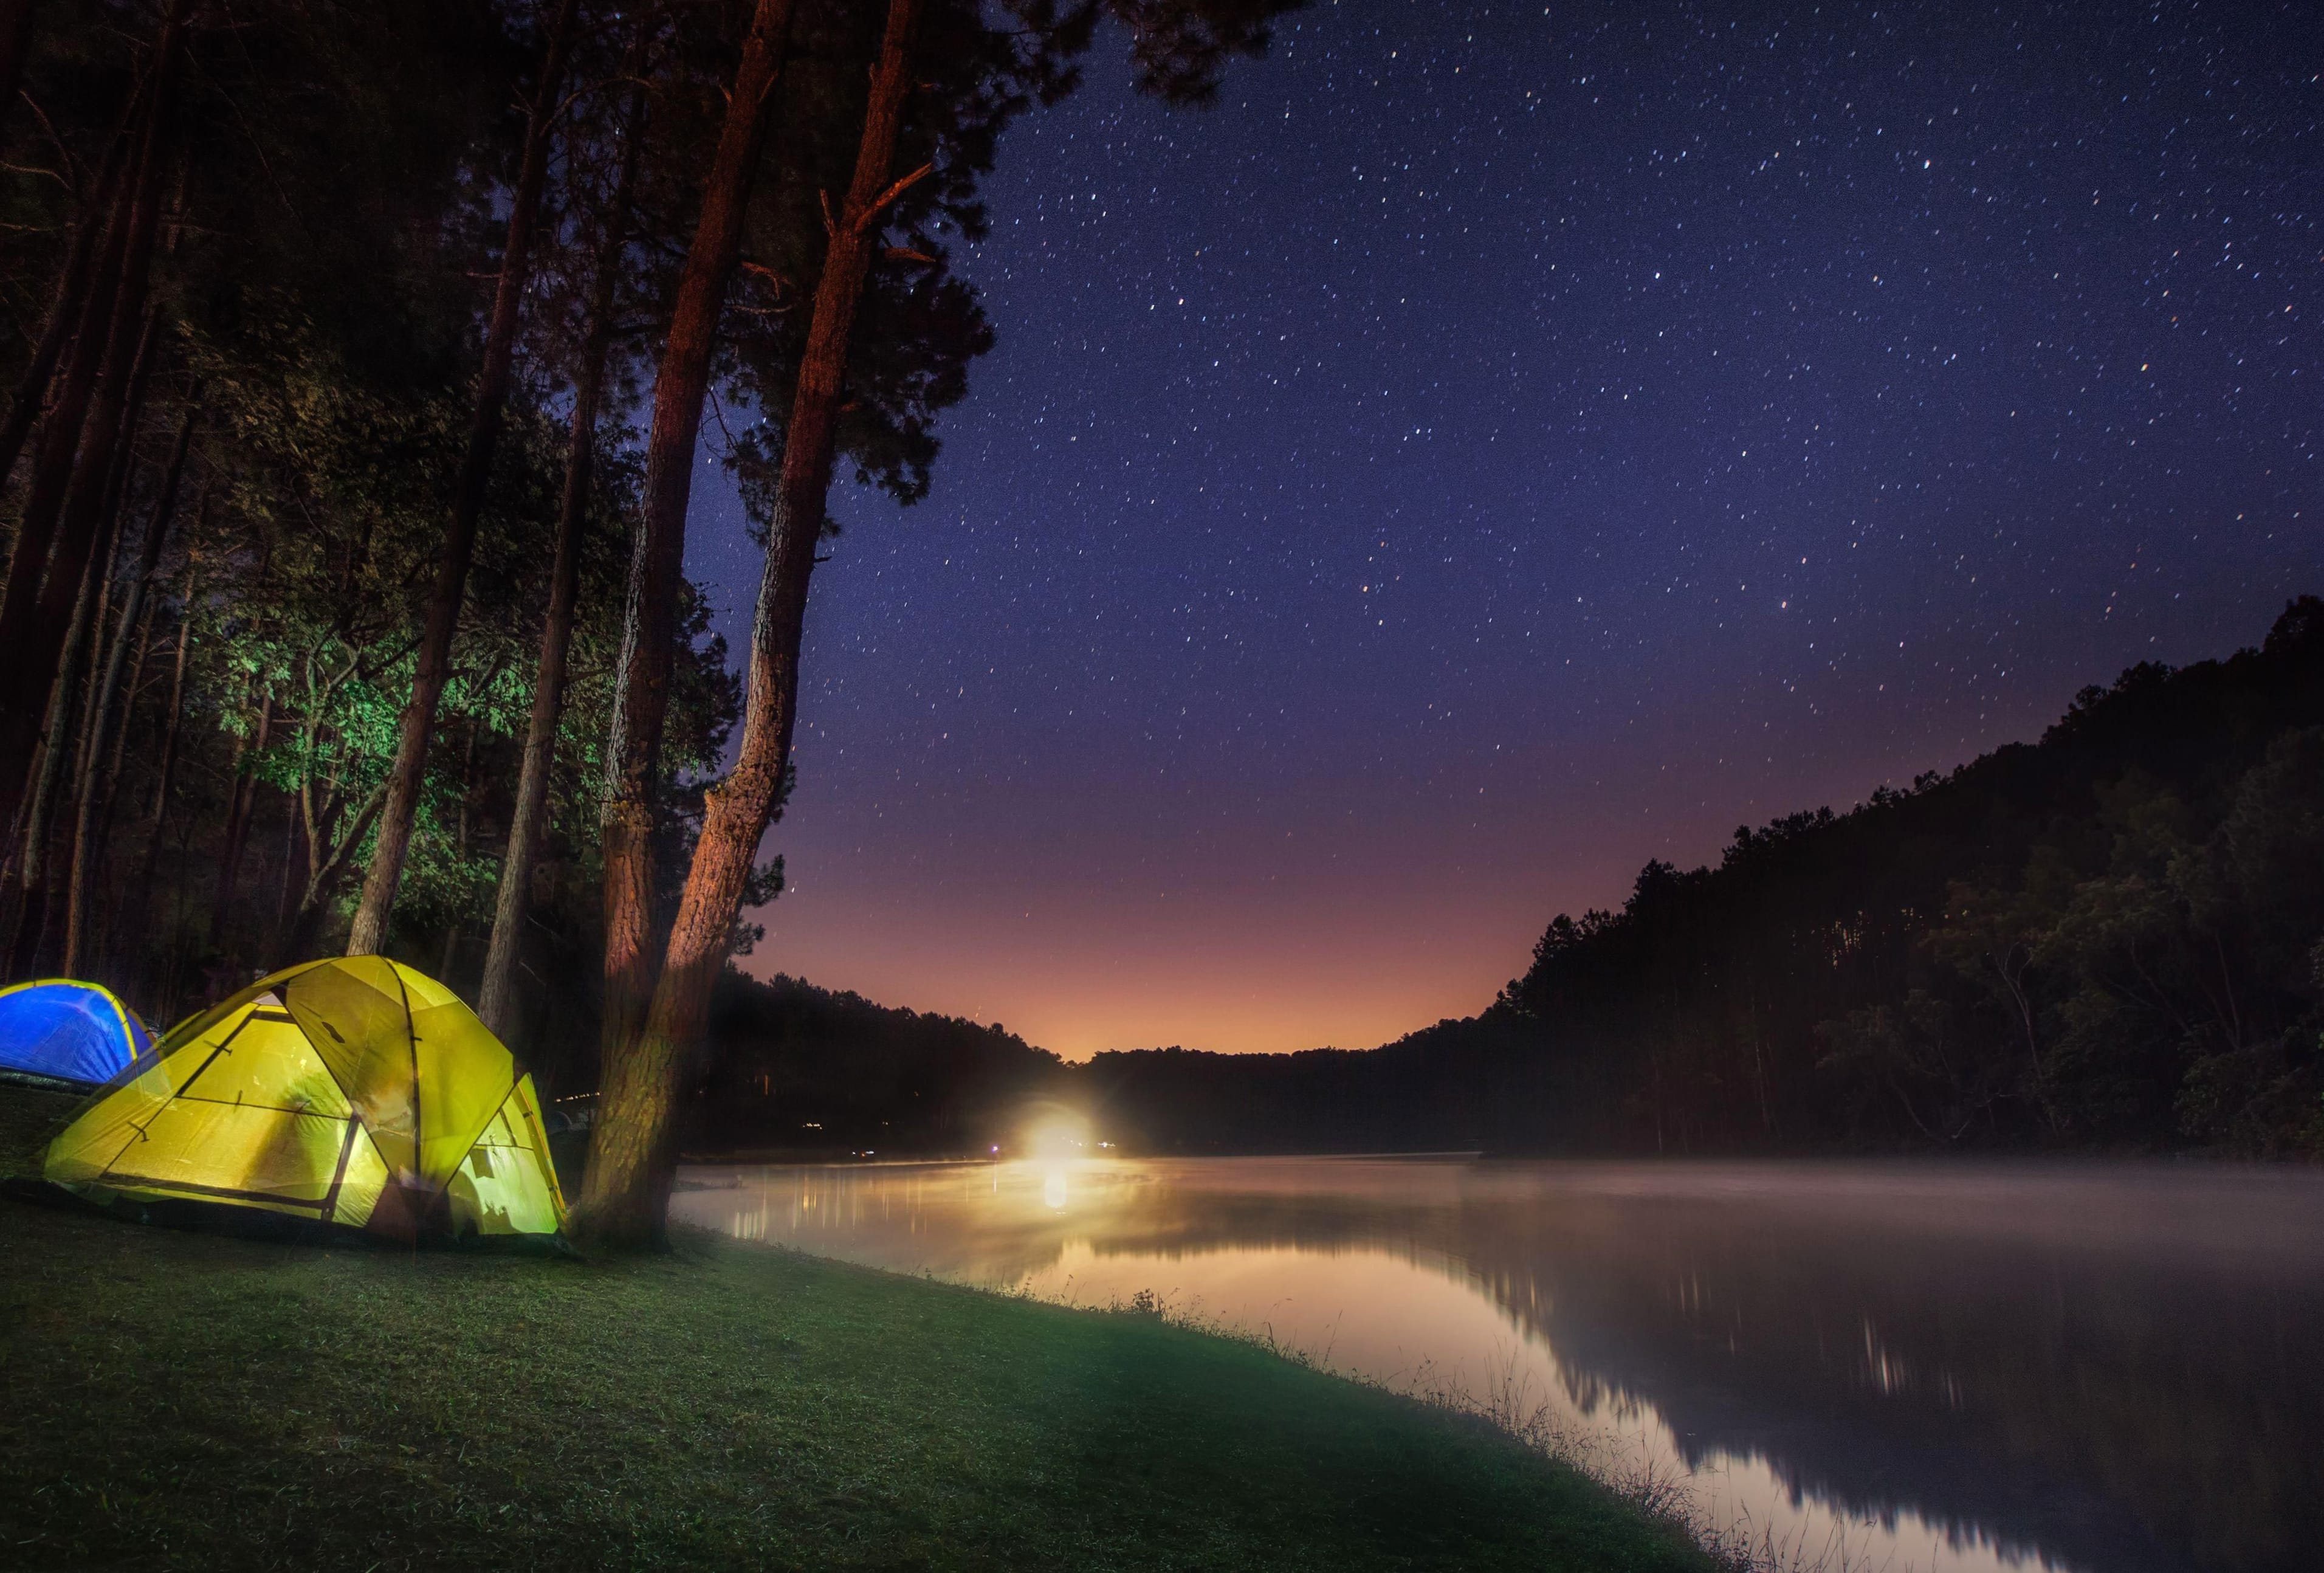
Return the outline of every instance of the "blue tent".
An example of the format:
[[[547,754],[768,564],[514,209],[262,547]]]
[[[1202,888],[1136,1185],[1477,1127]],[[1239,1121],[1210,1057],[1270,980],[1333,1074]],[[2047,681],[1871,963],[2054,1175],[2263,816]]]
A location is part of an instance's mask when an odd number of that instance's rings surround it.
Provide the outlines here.
[[[102,985],[67,979],[47,979],[0,988],[0,1069],[87,1083],[103,1083],[151,1049],[150,1035],[139,1018]]]

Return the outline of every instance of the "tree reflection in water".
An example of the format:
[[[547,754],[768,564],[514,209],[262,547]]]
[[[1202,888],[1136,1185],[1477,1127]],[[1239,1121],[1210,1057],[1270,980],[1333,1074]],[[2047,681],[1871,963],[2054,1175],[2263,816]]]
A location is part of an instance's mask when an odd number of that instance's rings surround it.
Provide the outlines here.
[[[1524,1365],[1565,1411],[1707,1469],[1754,1522],[1799,1522],[1803,1504],[1871,1520],[1897,1562],[2046,1560],[2080,1568],[2272,1570],[2304,1568],[2324,1538],[2324,1180],[2301,1172],[2135,1165],[1631,1164],[1282,1159],[696,1171],[715,1189],[680,1197],[687,1217],[733,1234],[882,1265],[1102,1304],[1151,1289],[1199,1315],[1330,1351],[1341,1368],[1391,1383],[1452,1369],[1477,1381]]]

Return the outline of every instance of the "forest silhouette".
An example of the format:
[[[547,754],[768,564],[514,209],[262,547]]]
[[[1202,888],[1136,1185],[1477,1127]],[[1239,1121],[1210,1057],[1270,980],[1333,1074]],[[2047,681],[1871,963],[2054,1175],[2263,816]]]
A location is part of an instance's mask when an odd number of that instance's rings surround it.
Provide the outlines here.
[[[1550,921],[1526,970],[1474,1017],[1443,1022],[1375,1050],[1231,1055],[1176,1047],[1108,1053],[1069,1066],[1000,1028],[881,1007],[789,979],[726,979],[715,1035],[722,1050],[696,1099],[696,1145],[967,1151],[1010,1142],[1028,1099],[1069,1101],[1129,1151],[1178,1153],[1475,1150],[1501,1153],[1734,1153],[1840,1150],[2194,1150],[2273,1157],[2324,1154],[2324,600],[2306,596],[2290,604],[2259,647],[2178,669],[2145,662],[2083,692],[2037,743],[2013,745],[1840,812],[1818,808],[1738,831],[1716,865],[1686,871],[1649,862],[1622,907]]]

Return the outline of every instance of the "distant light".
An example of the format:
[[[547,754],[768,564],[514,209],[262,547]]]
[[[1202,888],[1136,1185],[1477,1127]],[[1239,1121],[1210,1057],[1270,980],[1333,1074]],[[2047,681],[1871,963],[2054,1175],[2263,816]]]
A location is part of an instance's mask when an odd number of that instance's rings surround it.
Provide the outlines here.
[[[1086,1119],[1077,1112],[1053,1105],[1035,1110],[1020,1143],[1028,1153],[1040,1158],[1061,1158],[1087,1148],[1091,1142]]]

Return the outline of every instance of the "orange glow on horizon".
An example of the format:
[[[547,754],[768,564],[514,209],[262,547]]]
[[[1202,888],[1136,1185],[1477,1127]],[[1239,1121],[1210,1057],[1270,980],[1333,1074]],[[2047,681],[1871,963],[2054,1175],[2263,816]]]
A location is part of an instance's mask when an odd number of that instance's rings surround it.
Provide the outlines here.
[[[944,857],[917,841],[866,833],[854,800],[794,807],[768,845],[784,853],[793,884],[779,901],[754,913],[767,937],[742,966],[755,976],[786,974],[888,1005],[998,1024],[1072,1062],[1102,1052],[1167,1047],[1226,1053],[1372,1049],[1442,1021],[1479,1014],[1529,965],[1533,946],[1555,913],[1621,905],[1642,864],[1657,856],[1686,867],[1717,860],[1736,823],[1765,820],[1769,807],[1716,760],[1678,758],[1640,743],[1626,767],[1576,791],[1548,781],[1467,821],[1438,818],[1414,803],[1335,823],[1300,826],[1262,813],[1180,841],[1151,831],[1127,837],[1084,798],[1056,791],[958,800],[935,796],[923,806]],[[1876,783],[1911,775],[1877,744],[1783,788],[1780,806],[1858,800]]]
[[[827,988],[851,990],[881,1004],[1001,1023],[1029,1042],[1078,1062],[1102,1051],[1173,1046],[1222,1052],[1285,1052],[1326,1046],[1369,1050],[1446,1017],[1476,1014],[1525,964],[1539,921],[1527,913],[1483,910],[1428,913],[1425,940],[1397,944],[1376,911],[1301,914],[1250,906],[1201,911],[1054,911],[967,938],[936,912],[811,910],[811,900],[788,896],[767,914],[769,939],[744,966],[757,976],[786,971]]]

